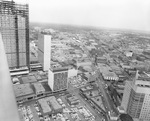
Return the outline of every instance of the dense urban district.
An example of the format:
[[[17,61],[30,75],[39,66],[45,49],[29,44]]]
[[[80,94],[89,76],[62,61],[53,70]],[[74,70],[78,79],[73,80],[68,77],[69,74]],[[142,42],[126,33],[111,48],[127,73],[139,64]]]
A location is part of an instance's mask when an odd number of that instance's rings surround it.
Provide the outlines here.
[[[143,81],[147,83],[150,79],[149,75],[150,67],[149,69],[150,49],[150,35],[127,31],[100,29],[66,26],[58,27],[53,25],[49,27],[40,26],[32,24],[34,25],[30,29],[30,69],[31,71],[28,76],[22,76],[18,78],[19,85],[14,84],[14,88],[26,85],[32,90],[32,93],[21,97],[26,98],[25,102],[21,99],[17,97],[18,101],[24,102],[19,110],[22,115],[27,114],[28,119],[32,118],[36,121],[40,120],[51,121],[70,121],[114,121],[118,120],[123,121],[138,120],[141,114],[138,114],[135,110],[139,109],[142,110],[142,107],[138,106],[140,100],[141,103],[141,97],[138,97],[137,101],[135,101],[136,95],[131,96],[131,93],[139,93],[133,90],[139,86],[141,88],[147,88]],[[48,81],[49,76],[47,71],[42,71],[43,67],[39,61],[38,52],[39,40],[39,33],[46,35],[51,36],[51,68],[64,69],[62,68],[74,69],[72,76],[67,78],[66,86],[63,90],[62,84],[58,80],[62,81],[64,77],[59,76],[56,82],[57,87],[56,91],[50,88]],[[42,86],[43,91],[38,98],[37,92],[40,92]],[[52,97],[56,100],[52,102],[48,103]],[[32,97],[36,96],[36,98],[30,100],[29,95]],[[140,91],[139,95],[143,95],[144,92]],[[58,104],[58,108],[55,104],[53,104],[56,101]],[[37,89],[35,85],[41,85]],[[148,115],[150,109],[146,110]],[[140,84],[134,82],[138,80]],[[149,116],[145,115],[147,118],[149,121]]]
[[[150,34],[143,33],[135,31],[99,28],[79,26],[63,25],[29,23],[28,14],[28,5],[20,5],[10,2],[3,1],[1,5],[1,10],[0,14],[1,22],[1,31],[9,67],[10,69],[10,73],[20,119],[22,121],[150,121]]]

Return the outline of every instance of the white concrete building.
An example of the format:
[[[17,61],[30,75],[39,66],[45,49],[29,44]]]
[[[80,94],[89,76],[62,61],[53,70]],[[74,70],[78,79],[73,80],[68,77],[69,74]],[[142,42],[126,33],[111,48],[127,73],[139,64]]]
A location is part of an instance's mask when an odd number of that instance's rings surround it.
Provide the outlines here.
[[[145,121],[150,121],[150,77],[147,75],[143,73],[137,73],[135,79],[132,81],[127,81],[125,87],[124,93],[121,105],[129,115],[133,118],[139,119]]]
[[[58,68],[50,68],[48,71],[48,84],[53,92],[55,92],[67,89],[68,87],[68,68],[65,68],[62,67]]]
[[[39,34],[38,39],[38,59],[39,61],[42,65],[44,71],[48,71],[50,67],[51,57],[51,35],[41,34]]]

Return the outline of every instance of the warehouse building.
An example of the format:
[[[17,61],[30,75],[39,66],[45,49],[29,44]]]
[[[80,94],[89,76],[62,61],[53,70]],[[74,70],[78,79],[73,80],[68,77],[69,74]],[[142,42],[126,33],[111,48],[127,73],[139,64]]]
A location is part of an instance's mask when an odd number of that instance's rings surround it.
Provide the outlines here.
[[[31,89],[31,85],[28,83],[26,84],[24,84],[14,85],[14,90],[17,102],[20,103],[22,103],[29,100],[36,98],[36,96],[32,88]]]
[[[42,114],[45,116],[48,115],[62,112],[62,106],[59,104],[54,96],[50,96],[50,97],[43,98],[38,100],[38,102],[42,110]]]
[[[40,108],[41,106],[42,111],[41,111],[43,116],[44,116],[48,115],[52,113],[52,109],[50,107],[46,99],[44,98],[40,99],[38,101]]]
[[[53,113],[57,113],[62,112],[62,106],[59,104],[54,96],[49,97],[45,98],[50,104],[52,109],[53,109]]]

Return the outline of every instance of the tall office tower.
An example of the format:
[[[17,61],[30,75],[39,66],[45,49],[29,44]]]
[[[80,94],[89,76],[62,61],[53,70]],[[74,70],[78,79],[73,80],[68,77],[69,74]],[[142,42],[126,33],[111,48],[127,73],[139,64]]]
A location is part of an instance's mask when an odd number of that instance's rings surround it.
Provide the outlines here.
[[[68,68],[62,67],[60,68],[50,68],[48,72],[48,84],[52,90],[54,92],[55,92],[67,89],[68,87]]]
[[[10,76],[9,71],[7,60],[4,48],[3,42],[1,36],[1,32],[0,35],[0,83],[1,81],[0,86],[0,121],[20,121],[18,111],[16,102],[15,97],[14,90],[13,92],[13,87]]]
[[[38,35],[38,59],[41,64],[42,64],[43,68],[44,71],[48,71],[50,67],[51,57],[51,35],[42,34],[42,33]]]
[[[132,81],[127,81],[125,87],[124,93],[121,105],[129,115],[136,119],[136,118],[144,121],[149,121],[150,119],[150,78],[148,74],[141,72],[139,74],[139,71],[136,75],[136,78]]]
[[[27,67],[25,66],[29,67],[30,63],[29,58],[30,55],[29,50],[29,13],[28,4],[17,4],[13,1],[7,1],[4,0],[0,1],[0,29],[2,33],[2,37],[8,62],[10,68],[14,68]]]

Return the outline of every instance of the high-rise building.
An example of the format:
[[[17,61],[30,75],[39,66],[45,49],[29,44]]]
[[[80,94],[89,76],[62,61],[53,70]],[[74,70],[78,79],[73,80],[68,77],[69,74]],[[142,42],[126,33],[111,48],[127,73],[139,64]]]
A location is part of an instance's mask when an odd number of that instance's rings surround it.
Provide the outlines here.
[[[64,67],[59,67],[61,68],[50,68],[48,72],[48,84],[53,92],[55,92],[67,89],[68,87],[68,68]]]
[[[44,71],[48,71],[50,67],[51,57],[51,35],[48,35],[40,33],[38,36],[38,59],[39,61],[42,65]]]
[[[3,43],[4,43],[5,50],[7,57],[8,64],[10,69],[14,68],[27,67],[29,67],[30,63],[29,58],[30,55],[29,50],[29,11],[28,4],[17,4],[13,1],[7,1],[4,0],[0,1],[0,30],[2,34]]]
[[[145,121],[149,121],[150,119],[150,76],[144,72],[138,72],[137,70],[136,76],[133,81],[127,81],[125,87],[125,88],[121,105],[125,110],[132,118],[139,119]]]
[[[13,87],[10,76],[9,71],[7,60],[4,47],[1,35],[1,32],[0,35],[0,82],[1,80],[0,89],[0,121],[20,121],[19,115],[16,102],[15,95],[13,89]]]

